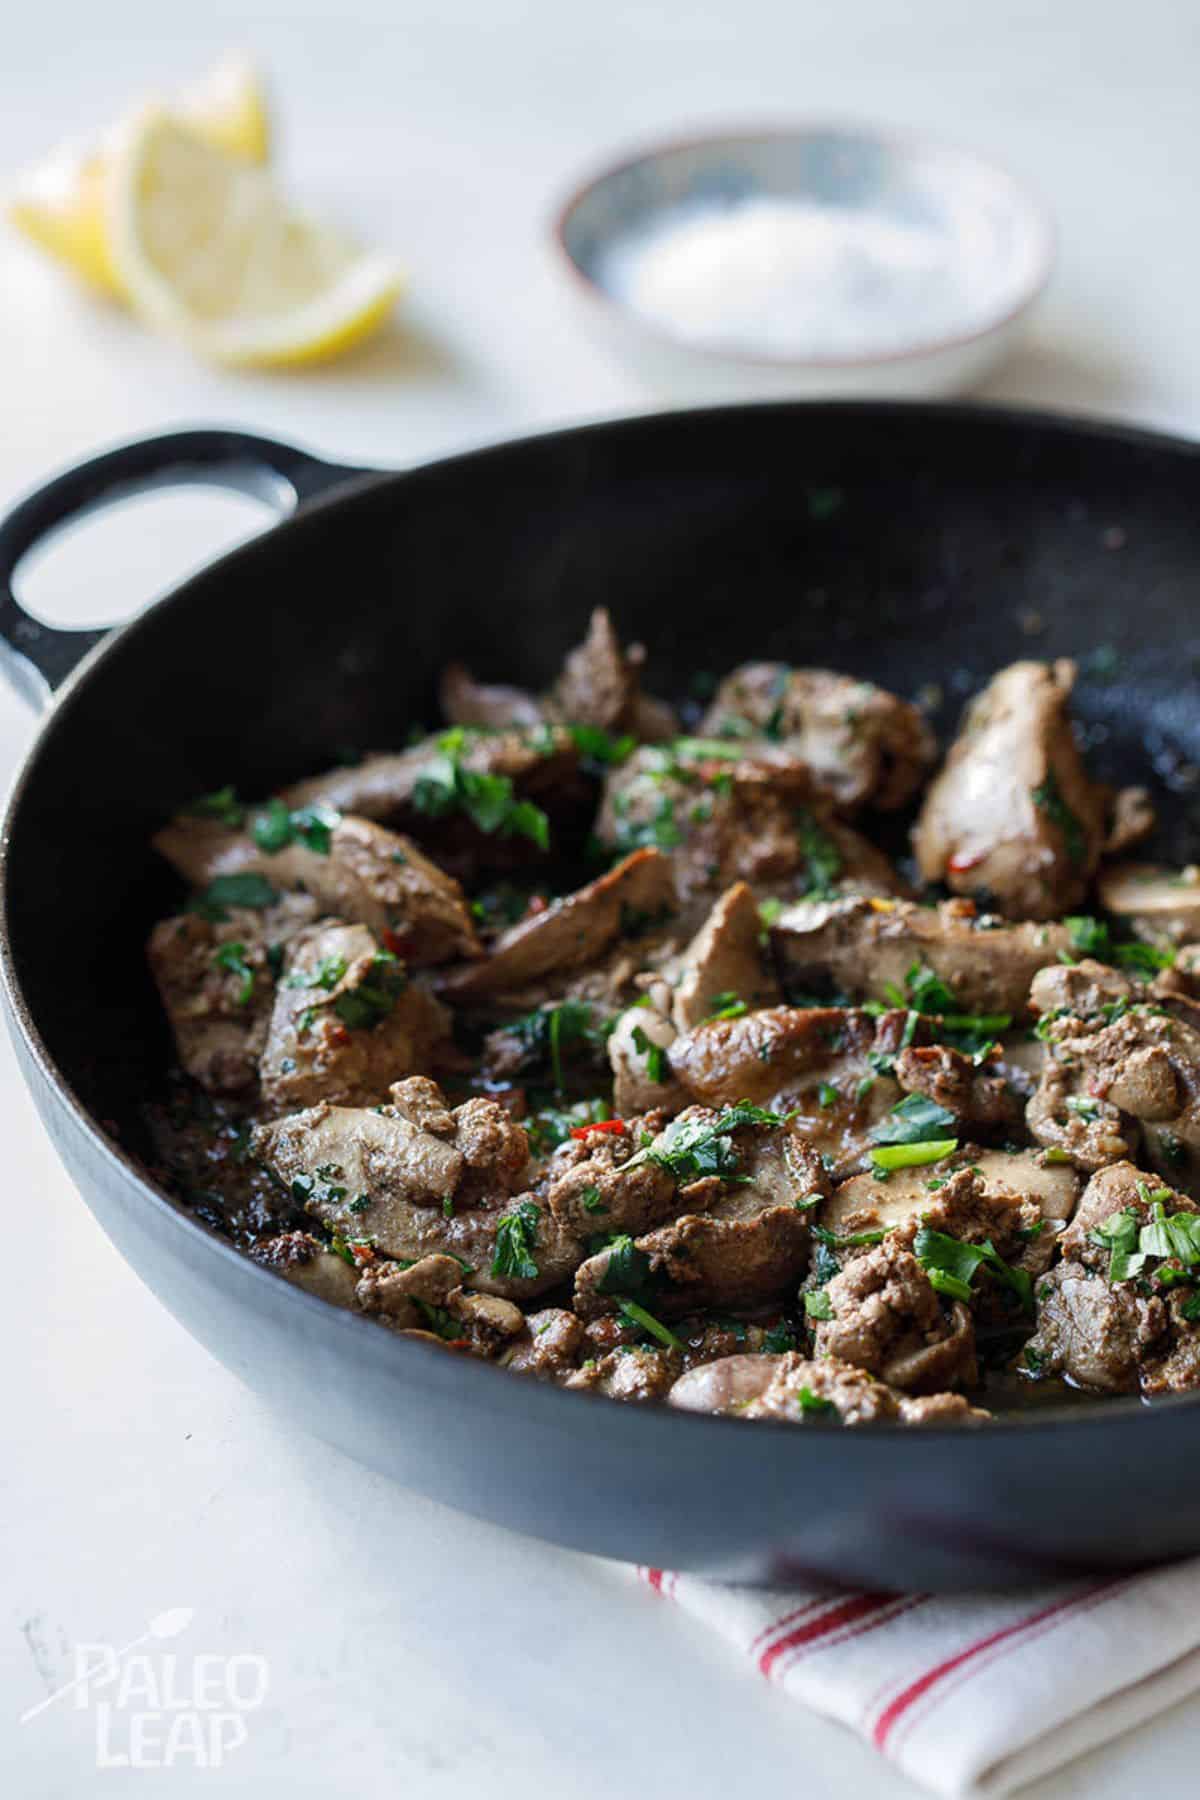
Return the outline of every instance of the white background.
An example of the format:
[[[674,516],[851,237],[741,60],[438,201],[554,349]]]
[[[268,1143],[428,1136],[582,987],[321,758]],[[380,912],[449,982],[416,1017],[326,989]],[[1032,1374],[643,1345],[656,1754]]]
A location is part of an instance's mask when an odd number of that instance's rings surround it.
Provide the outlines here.
[[[300,440],[335,458],[397,465],[524,427],[646,404],[579,336],[545,245],[546,218],[566,185],[627,140],[711,122],[846,115],[924,128],[998,154],[1046,195],[1061,224],[1061,266],[1031,343],[988,390],[997,397],[1107,413],[1200,432],[1200,265],[1195,214],[1200,17],[1190,0],[992,0],[698,0],[349,0],[334,4],[41,3],[6,7],[0,61],[0,174],[7,176],[53,138],[101,123],[127,96],[196,71],[229,43],[255,48],[274,77],[284,167],[298,192],[402,253],[413,275],[405,326],[343,365],[301,377],[207,373],[80,296],[9,236],[0,236],[0,502],[95,446],[164,426],[221,421]],[[276,1422],[180,1330],[119,1262],[62,1175],[0,1045],[0,1125],[8,1215],[0,1557],[0,1784],[16,1797],[138,1793],[158,1787],[261,1796],[334,1793],[458,1796],[484,1784],[492,1800],[544,1792],[713,1800],[748,1791],[897,1795],[913,1791],[838,1728],[806,1715],[688,1632],[671,1609],[601,1566],[469,1523],[391,1488]],[[196,1609],[178,1651],[259,1652],[270,1658],[271,1690],[243,1748],[218,1773],[94,1771],[94,1719],[63,1701],[20,1730],[15,1717],[70,1674],[77,1641],[127,1641],[170,1606]],[[90,528],[39,570],[30,590],[75,618],[116,619],[255,520],[247,504],[188,497]],[[1036,1790],[1061,1796],[1123,1796],[1165,1785],[1192,1791],[1199,1710],[1190,1704]],[[32,729],[18,702],[0,692],[0,765],[12,769]]]

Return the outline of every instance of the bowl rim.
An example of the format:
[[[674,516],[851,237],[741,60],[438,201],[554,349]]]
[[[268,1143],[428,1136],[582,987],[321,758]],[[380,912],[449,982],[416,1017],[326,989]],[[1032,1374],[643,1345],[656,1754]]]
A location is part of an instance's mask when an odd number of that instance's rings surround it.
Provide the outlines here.
[[[1049,207],[1003,161],[965,145],[902,127],[876,127],[841,118],[812,118],[804,121],[751,127],[709,128],[645,141],[591,171],[570,188],[551,216],[548,235],[559,259],[586,302],[642,336],[711,365],[783,372],[866,369],[916,362],[984,340],[1016,322],[1037,301],[1047,287],[1057,259],[1058,229]],[[605,182],[662,156],[723,143],[732,145],[805,138],[828,134],[868,138],[893,149],[947,154],[999,176],[1007,183],[1032,227],[1034,267],[1014,302],[981,326],[924,340],[898,350],[840,355],[785,356],[760,352],[730,350],[684,338],[616,298],[578,263],[567,244],[567,228],[578,207]]]

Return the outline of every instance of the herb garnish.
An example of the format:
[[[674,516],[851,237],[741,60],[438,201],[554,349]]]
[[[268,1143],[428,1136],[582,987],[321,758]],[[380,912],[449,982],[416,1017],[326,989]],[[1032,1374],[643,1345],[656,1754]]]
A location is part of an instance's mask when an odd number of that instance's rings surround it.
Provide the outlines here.
[[[828,1295],[823,1287],[814,1291],[806,1292],[804,1296],[805,1313],[808,1318],[823,1321],[832,1320],[834,1311]]]
[[[246,946],[241,942],[228,942],[221,945],[213,956],[214,966],[241,978],[242,984],[236,996],[236,1005],[243,1006],[249,1004],[253,995],[255,983],[255,972],[246,959]]]
[[[978,1244],[967,1243],[947,1234],[924,1227],[915,1234],[914,1255],[925,1269],[932,1286],[939,1292],[964,1302],[969,1302],[973,1296],[972,1279],[981,1266],[1013,1292],[1023,1310],[1032,1314],[1034,1308],[1031,1279],[1027,1271],[1012,1266],[999,1257],[990,1239]]]
[[[670,1123],[658,1139],[638,1152],[624,1167],[630,1168],[641,1162],[652,1162],[668,1171],[680,1182],[689,1182],[711,1176],[724,1180],[739,1180],[739,1156],[730,1139],[733,1133],[746,1126],[777,1127],[784,1126],[792,1115],[781,1115],[741,1101],[735,1106],[724,1111],[711,1123],[702,1119],[676,1119]]]
[[[611,850],[621,857],[641,848],[650,847],[666,850],[677,848],[683,841],[683,833],[676,819],[674,802],[668,794],[661,795],[650,818],[636,821],[630,818],[628,795],[616,792],[611,800],[616,822]]]
[[[662,1046],[652,1041],[640,1025],[634,1027],[631,1035],[634,1047],[645,1059],[648,1081],[659,1086],[664,1082],[666,1075],[666,1056]]]
[[[202,892],[188,901],[186,910],[197,913],[211,922],[224,922],[228,917],[228,908],[235,907],[263,910],[274,904],[278,897],[277,891],[267,879],[260,874],[249,872],[216,877]]]
[[[336,986],[346,974],[347,964],[343,957],[335,955],[322,958],[316,968],[306,973],[294,970],[288,977],[284,985],[291,989],[303,989],[320,988],[328,990]]]
[[[655,1286],[651,1271],[651,1260],[648,1254],[639,1249],[628,1234],[617,1234],[606,1239],[599,1247],[609,1251],[608,1262],[597,1284],[597,1293],[618,1296],[626,1301],[639,1296],[646,1298],[653,1294]]]
[[[265,810],[254,819],[252,833],[258,847],[268,854],[276,854],[295,842],[300,842],[315,853],[328,856],[331,851],[332,832],[340,821],[340,815],[336,810],[319,804],[290,811],[283,799],[275,797],[268,802]]]
[[[937,1131],[956,1127],[955,1115],[928,1097],[918,1093],[910,1093],[895,1105],[885,1119],[875,1126],[868,1134],[870,1142],[881,1145],[899,1145],[931,1142]]]
[[[1163,1187],[1151,1191],[1146,1183],[1138,1182],[1139,1198],[1152,1209],[1149,1221],[1141,1225],[1136,1210],[1131,1206],[1111,1215],[1089,1233],[1090,1240],[1110,1251],[1108,1277],[1111,1283],[1125,1282],[1141,1273],[1150,1257],[1172,1260],[1189,1269],[1200,1262],[1200,1215],[1182,1212],[1168,1216],[1164,1205],[1175,1197],[1170,1189]],[[1159,1278],[1171,1286],[1170,1271],[1159,1270]]]
[[[537,1278],[540,1271],[532,1253],[536,1243],[541,1209],[534,1201],[523,1200],[498,1220],[495,1247],[490,1273],[494,1277],[528,1280]]]
[[[221,789],[196,797],[182,809],[189,816],[213,819],[231,830],[240,830],[244,817],[244,808],[237,799],[234,788],[229,784]]]
[[[624,762],[636,747],[636,738],[629,734],[615,736],[599,726],[579,723],[569,725],[567,729],[579,752],[582,765],[587,772],[603,775],[611,768]]]
[[[1174,965],[1176,958],[1175,950],[1138,942],[1112,943],[1110,929],[1106,923],[1091,916],[1071,916],[1064,920],[1071,936],[1073,946],[1084,956],[1147,976],[1151,976]],[[1067,955],[1064,960],[1073,960]]]
[[[829,898],[836,893],[836,883],[843,870],[843,857],[831,835],[820,826],[810,811],[801,807],[795,814],[800,842],[806,864],[807,887],[804,898],[815,899]]]
[[[512,1021],[504,1029],[506,1034],[516,1039],[521,1051],[519,1067],[526,1068],[548,1063],[553,1074],[555,1091],[561,1093],[564,1084],[562,1058],[563,1050],[571,1045],[601,1046],[606,1040],[612,1021],[599,1019],[590,1003],[565,999],[557,1005],[540,1007]]]
[[[407,985],[405,976],[398,966],[396,957],[387,951],[379,951],[372,960],[365,979],[356,986],[342,992],[333,1000],[333,1010],[349,1029],[373,1029],[393,1011],[397,999]]]
[[[1031,790],[1031,799],[1061,835],[1068,860],[1076,866],[1083,865],[1087,856],[1087,843],[1083,826],[1064,798],[1054,768],[1049,768],[1042,783]]]
[[[439,753],[423,766],[414,785],[412,800],[417,810],[436,819],[461,810],[481,832],[489,835],[526,836],[544,851],[549,848],[549,825],[546,813],[532,802],[516,799],[511,778],[465,768],[460,757],[467,738],[462,727],[446,732],[437,740]]]

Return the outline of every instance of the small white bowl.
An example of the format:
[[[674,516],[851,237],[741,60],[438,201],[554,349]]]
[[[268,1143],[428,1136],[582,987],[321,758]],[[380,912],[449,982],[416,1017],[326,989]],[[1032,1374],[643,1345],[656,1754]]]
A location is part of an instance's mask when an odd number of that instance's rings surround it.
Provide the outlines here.
[[[1054,233],[1044,209],[1003,170],[973,154],[913,138],[848,127],[815,126],[709,136],[661,145],[624,159],[579,188],[565,203],[554,225],[554,236],[593,335],[656,392],[676,400],[715,401],[741,398],[847,396],[930,397],[961,391],[978,382],[1011,347],[1051,273]],[[632,305],[618,290],[619,254],[673,222],[758,199],[810,202],[839,211],[867,212],[892,226],[917,226],[944,239],[951,267],[969,268],[972,293],[960,319],[943,315],[935,327],[897,326],[886,347],[829,354],[766,354],[707,343]]]

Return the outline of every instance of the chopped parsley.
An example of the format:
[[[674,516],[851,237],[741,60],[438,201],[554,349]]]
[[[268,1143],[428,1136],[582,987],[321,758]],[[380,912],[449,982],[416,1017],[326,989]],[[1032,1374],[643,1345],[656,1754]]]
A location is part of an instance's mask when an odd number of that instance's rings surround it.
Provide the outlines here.
[[[652,1084],[661,1085],[666,1077],[666,1055],[662,1046],[652,1041],[639,1024],[632,1030],[632,1040],[634,1047],[645,1059],[647,1077]]]
[[[252,999],[255,983],[255,972],[246,959],[246,946],[241,942],[227,942],[219,947],[213,958],[214,965],[223,971],[241,978],[241,986],[236,996],[236,1005],[247,1006]]]
[[[834,1316],[832,1306],[828,1295],[823,1287],[814,1291],[805,1292],[804,1303],[806,1316],[810,1319],[821,1321],[831,1320]]]
[[[265,877],[257,873],[247,872],[216,877],[203,892],[189,900],[187,910],[197,913],[212,922],[222,922],[227,919],[229,907],[263,910],[273,905],[278,898],[278,892]]]
[[[885,984],[884,993],[888,1004],[896,1009],[907,1009],[911,1006],[915,1011],[936,1014],[953,1012],[957,1003],[951,990],[930,967],[916,959],[906,973],[904,989],[891,982]]]
[[[1176,954],[1174,950],[1159,948],[1146,943],[1131,942],[1115,946],[1113,953],[1114,959],[1119,966],[1137,973],[1150,976],[1174,965]]]
[[[533,1201],[523,1200],[510,1212],[501,1217],[497,1225],[495,1249],[490,1271],[492,1276],[523,1280],[536,1279],[540,1271],[532,1252],[536,1244],[541,1208]]]
[[[234,788],[228,785],[210,793],[198,796],[184,807],[183,811],[190,816],[215,820],[230,830],[239,830],[243,822],[245,809],[237,799]]]
[[[1095,1098],[1084,1096],[1072,1096],[1067,1097],[1065,1104],[1070,1111],[1086,1122],[1093,1122],[1099,1118],[1099,1103]]]
[[[564,1082],[562,1061],[564,1049],[574,1045],[595,1047],[604,1043],[612,1022],[598,1019],[593,1007],[587,1002],[566,1000],[556,1005],[540,1007],[514,1020],[504,1028],[505,1034],[515,1039],[520,1049],[520,1068],[548,1066],[552,1072],[556,1092],[561,1092]]]
[[[834,840],[807,809],[801,808],[796,813],[797,830],[806,864],[807,885],[805,897],[811,899],[830,898],[836,891],[836,883],[843,870],[843,858]]]
[[[894,1106],[886,1118],[873,1128],[868,1135],[871,1142],[880,1145],[923,1144],[932,1141],[937,1131],[956,1126],[955,1115],[928,1097],[918,1093],[910,1093]]]
[[[604,1202],[601,1189],[598,1185],[590,1184],[580,1192],[580,1201],[584,1210],[592,1214],[608,1211],[608,1207]]]
[[[322,958],[316,968],[308,972],[294,971],[288,976],[285,986],[292,989],[307,989],[318,988],[329,990],[336,986],[346,975],[347,963],[343,957],[335,955]]]
[[[817,1395],[811,1388],[806,1385],[800,1387],[796,1392],[796,1400],[800,1410],[805,1416],[826,1416],[837,1413],[837,1408],[831,1400]]]
[[[1083,826],[1064,798],[1055,771],[1049,767],[1042,783],[1031,790],[1031,797],[1035,805],[1060,834],[1068,860],[1077,867],[1083,865],[1087,858],[1087,841]]]
[[[1164,1207],[1175,1197],[1166,1187],[1151,1190],[1145,1182],[1138,1182],[1139,1197],[1150,1206],[1150,1219],[1143,1225],[1132,1205],[1110,1216],[1088,1234],[1091,1241],[1110,1251],[1108,1278],[1115,1285],[1140,1275],[1151,1257],[1178,1263],[1187,1271],[1200,1262],[1200,1214],[1185,1213],[1167,1214]],[[1172,1270],[1161,1269],[1155,1273],[1169,1286],[1172,1282]]]
[[[649,1297],[655,1288],[649,1255],[638,1248],[628,1234],[617,1234],[604,1240],[598,1249],[608,1251],[608,1262],[597,1284],[596,1293],[618,1297],[627,1302],[632,1298]]]
[[[567,729],[579,752],[582,765],[588,772],[603,775],[611,768],[624,762],[636,747],[636,738],[629,734],[615,736],[601,727],[589,724],[570,724]]]
[[[1067,916],[1063,921],[1069,932],[1073,946],[1081,955],[1101,961],[1107,961],[1110,951],[1110,933],[1107,924],[1091,916]]]
[[[290,1185],[290,1193],[293,1201],[311,1211],[319,1207],[337,1208],[345,1200],[348,1190],[338,1179],[342,1173],[341,1166],[334,1164],[319,1165],[314,1174],[302,1174],[293,1178]],[[346,1211],[363,1211],[354,1201]]]
[[[780,1320],[765,1333],[763,1347],[763,1354],[783,1354],[797,1349],[797,1340],[791,1325],[785,1320]]]
[[[748,1011],[747,1003],[732,990],[727,990],[713,996],[706,1018],[727,1019],[741,1016]]]
[[[675,804],[668,794],[660,796],[650,818],[635,820],[630,818],[628,796],[623,793],[615,793],[612,800],[615,823],[612,847],[616,855],[625,856],[640,848],[651,847],[666,851],[678,847],[683,841],[683,833],[676,819]]]
[[[818,1098],[819,1106],[823,1109],[828,1109],[837,1106],[841,1097],[838,1089],[832,1082],[822,1081],[818,1088]]]
[[[333,831],[340,821],[340,815],[336,810],[319,804],[290,811],[283,799],[274,797],[254,820],[251,832],[258,847],[268,854],[276,854],[298,841],[319,855],[330,855]]]
[[[1031,1280],[1027,1271],[1012,1267],[999,1256],[990,1240],[977,1244],[966,1243],[950,1235],[924,1227],[915,1234],[914,1253],[936,1291],[963,1302],[969,1302],[973,1296],[972,1280],[982,1266],[997,1280],[1012,1291],[1023,1311],[1033,1314],[1034,1306]]]
[[[464,1341],[465,1335],[462,1321],[445,1308],[412,1295],[415,1303],[430,1332],[448,1342]]]
[[[516,799],[512,779],[466,768],[460,758],[467,737],[461,727],[445,733],[437,740],[438,753],[420,770],[412,794],[414,808],[432,818],[441,818],[456,811],[464,813],[481,832],[491,835],[527,837],[543,850],[549,848],[549,823],[546,813],[532,802]]]
[[[790,1116],[771,1112],[741,1101],[735,1106],[723,1111],[712,1124],[702,1119],[675,1119],[660,1136],[636,1154],[625,1166],[629,1168],[640,1162],[652,1162],[665,1169],[681,1183],[713,1176],[723,1180],[739,1179],[739,1156],[731,1140],[732,1133],[746,1126],[778,1127],[787,1123]]]
[[[406,977],[398,966],[396,957],[387,951],[380,951],[372,960],[365,980],[337,995],[333,1002],[333,1009],[348,1029],[373,1029],[392,1013],[397,999],[406,986]]]

